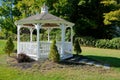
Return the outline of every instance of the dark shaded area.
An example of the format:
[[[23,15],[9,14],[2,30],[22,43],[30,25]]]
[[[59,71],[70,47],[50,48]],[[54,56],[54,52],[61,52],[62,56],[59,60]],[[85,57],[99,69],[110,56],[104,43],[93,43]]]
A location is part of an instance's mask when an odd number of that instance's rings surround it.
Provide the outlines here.
[[[79,55],[75,55],[72,57],[61,61],[60,64],[71,65],[86,65],[87,61],[88,62],[94,61],[96,65],[97,64],[108,65],[111,67],[115,67],[119,68],[120,66],[120,58],[113,57],[109,57],[97,56],[88,55],[88,56]],[[88,60],[84,63],[80,63],[79,61],[83,59],[87,59]]]
[[[18,54],[17,60],[19,63],[26,62],[33,62],[34,60],[30,58],[30,57],[23,53],[19,53],[21,54]]]
[[[101,56],[97,56],[87,55],[89,56],[85,56],[87,57],[95,60],[105,64],[110,64],[111,67],[119,67],[120,69],[120,58],[112,57],[107,57]]]
[[[87,64],[84,64],[89,61],[94,61],[94,62],[103,64],[103,63],[97,60],[90,58],[86,56],[80,55],[73,55],[73,57],[65,59],[65,60],[60,61],[60,64],[71,65],[85,65]],[[81,63],[78,61],[82,60],[85,59],[83,60],[88,59],[85,61],[85,63]]]

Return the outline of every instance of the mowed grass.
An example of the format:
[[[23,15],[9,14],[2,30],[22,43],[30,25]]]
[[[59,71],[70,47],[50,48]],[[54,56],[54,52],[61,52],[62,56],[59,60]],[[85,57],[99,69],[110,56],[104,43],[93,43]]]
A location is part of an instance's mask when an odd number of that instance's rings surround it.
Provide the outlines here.
[[[82,54],[86,56],[94,59],[106,64],[110,64],[111,67],[119,71],[120,71],[120,50],[108,49],[103,49],[88,47],[82,47],[82,52],[83,50]]]
[[[6,40],[0,40],[0,54],[3,54],[4,52],[4,50],[3,50],[5,46]]]
[[[4,50],[5,46],[7,40],[0,40],[0,54],[4,54]],[[16,41],[13,41],[15,46],[14,50],[18,47],[15,47],[17,46]]]
[[[34,67],[34,69],[27,69],[22,70],[18,68],[12,67],[11,68],[8,64],[4,64],[2,63],[4,62],[0,63],[0,80],[120,80],[120,72],[117,72],[113,70],[106,70],[102,68],[98,68],[93,66],[80,66],[74,65],[74,67],[62,68],[54,68],[47,71],[45,69],[45,72],[40,72],[40,71],[35,69],[37,67]],[[5,56],[5,55],[2,57],[3,60]],[[1,56],[0,55],[0,59],[1,61]]]
[[[120,59],[120,52],[119,50],[103,49],[94,48],[86,47],[82,47],[82,55],[90,57],[103,62],[104,63],[108,63],[113,66],[112,67],[110,70],[106,70],[100,67],[100,68],[93,66],[87,66],[69,65],[69,67],[65,68],[53,68],[49,70],[44,70],[46,71],[42,72],[34,66],[34,68],[32,69],[21,69],[17,67],[12,67],[6,62],[7,58],[7,55],[5,54],[1,54],[0,57],[0,80],[120,80],[120,62],[119,57]],[[2,50],[1,48],[4,47],[4,44],[5,42],[0,40],[0,45],[3,45],[3,46],[0,46],[1,52]]]
[[[52,75],[48,74],[44,74],[36,72],[31,72],[27,70],[23,70],[25,71],[19,69],[10,67],[5,65],[1,65],[3,66],[0,66],[0,80],[60,80],[63,78],[60,77],[60,73],[59,75],[55,74]]]

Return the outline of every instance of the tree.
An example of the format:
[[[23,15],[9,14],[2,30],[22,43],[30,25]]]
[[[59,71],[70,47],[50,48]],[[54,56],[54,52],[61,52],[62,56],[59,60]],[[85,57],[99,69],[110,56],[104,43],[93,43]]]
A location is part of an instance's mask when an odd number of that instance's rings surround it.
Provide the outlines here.
[[[111,11],[120,9],[120,7],[119,9],[120,5],[116,3],[118,2],[115,0],[79,0],[78,2],[77,0],[75,4],[75,1],[73,5],[74,7],[74,11],[72,12],[73,14],[70,18],[71,21],[75,23],[75,27],[73,27],[75,32],[78,36],[91,36],[95,38],[114,38],[110,35],[112,34],[116,34],[117,33],[113,33],[109,27],[112,27],[112,25],[105,25],[103,21],[104,21],[104,16],[103,18],[104,13],[109,13]],[[109,31],[109,35],[108,33]],[[109,28],[106,28],[107,27]]]
[[[57,49],[56,42],[54,39],[53,41],[50,48],[49,59],[50,60],[54,62],[59,62],[60,60],[60,56]]]
[[[16,27],[14,23],[14,17],[15,17],[13,13],[15,12],[14,8],[13,4],[14,6],[14,0],[1,0],[1,4],[2,4],[0,7],[0,12],[1,24],[0,22],[2,29],[6,29],[8,31],[13,31],[11,32],[16,33]],[[17,13],[19,13],[18,11]]]
[[[99,35],[102,33],[100,32],[99,27],[103,28],[102,27],[104,26],[103,19],[102,14],[103,16],[104,9],[101,3],[99,2],[102,0],[79,0],[79,2],[75,5],[77,6],[75,12],[76,10],[76,14],[75,15],[77,15],[75,23],[76,23],[75,27],[74,28],[75,33],[79,36],[92,36],[97,38],[101,36],[99,36],[96,34],[100,34]],[[99,31],[96,32],[96,30],[99,30]],[[74,15],[73,17],[74,20]]]
[[[11,37],[9,37],[7,41],[4,49],[5,53],[9,54],[8,55],[9,57],[12,52],[13,52],[14,48],[14,44]]]
[[[105,17],[104,21],[105,25],[115,25],[113,26],[118,25],[120,26],[120,8],[119,10],[111,11],[110,12],[105,14],[104,19]]]
[[[14,21],[30,16],[35,14],[40,13],[41,6],[45,3],[49,8],[49,13],[51,13],[59,17],[63,18],[72,22],[75,23],[74,32],[79,36],[91,36],[95,38],[113,38],[111,34],[117,34],[111,31],[112,29],[113,24],[117,24],[118,27],[118,22],[115,22],[119,20],[111,20],[111,18],[113,19],[113,17],[106,17],[112,14],[111,13],[112,11],[116,11],[115,14],[120,8],[120,1],[118,0],[2,0],[2,6],[0,6],[0,15],[2,18],[2,20],[0,24],[4,26],[1,27],[4,28],[8,30],[13,30],[11,31],[16,32],[16,28],[14,24]],[[108,24],[108,20],[110,20],[109,23],[111,24],[107,25],[105,24]],[[118,17],[117,14],[116,17]],[[9,24],[9,28],[8,26]],[[12,2],[13,1],[15,2]],[[14,19],[11,19],[12,18]]]
[[[110,39],[116,37],[120,37],[120,33],[118,32],[120,32],[118,27],[120,26],[120,22],[119,24],[120,20],[120,14],[119,16],[120,12],[120,7],[119,0],[102,0],[102,2],[101,2],[104,6],[109,8],[107,12],[104,12],[103,16],[104,20],[103,21],[106,29],[103,30],[106,32],[105,37],[107,34],[107,38]]]
[[[76,55],[78,55],[82,52],[79,42],[78,38],[75,38],[74,45],[74,50],[76,53]]]
[[[35,14],[40,13],[41,6],[42,6],[45,1],[46,0],[19,0],[15,6],[17,10],[18,9],[19,10],[21,14],[20,13],[20,18],[23,18],[28,17]]]

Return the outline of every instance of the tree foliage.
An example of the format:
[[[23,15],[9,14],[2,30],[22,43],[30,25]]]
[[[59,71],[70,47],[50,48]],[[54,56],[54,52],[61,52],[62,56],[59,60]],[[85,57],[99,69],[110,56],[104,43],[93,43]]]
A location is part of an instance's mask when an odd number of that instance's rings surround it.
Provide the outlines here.
[[[15,33],[16,33],[16,27],[14,23],[15,20],[14,19],[15,16],[12,14],[16,11],[12,10],[14,9],[13,4],[14,4],[13,0],[9,1],[11,0],[1,0],[2,4],[1,2],[2,6],[0,6],[0,22],[1,26],[0,26],[2,29],[6,29],[7,31],[11,31]]]
[[[119,10],[111,11],[108,13],[106,13],[104,17],[105,17],[104,21],[105,25],[111,25],[111,24],[115,25],[119,25],[120,27],[120,8]]]
[[[30,16],[36,14],[40,13],[41,6],[45,3],[49,8],[49,13],[51,13],[59,17],[63,18],[72,22],[75,23],[74,31],[76,35],[81,36],[91,36],[95,38],[112,38],[114,37],[110,35],[112,34],[116,34],[116,31],[114,31],[112,31],[113,25],[115,30],[117,28],[114,25],[120,26],[119,25],[119,17],[120,1],[118,0],[2,0],[2,6],[0,6],[0,24],[3,26],[1,27],[7,29],[5,30],[10,30],[15,33],[16,31],[16,26],[14,25],[14,21]]]
[[[104,24],[105,17],[104,16],[105,13],[110,13],[108,12],[120,9],[120,7],[116,0],[79,0],[79,2],[75,9],[76,9],[74,15],[75,13],[76,17],[73,15],[74,16],[72,20],[74,20],[74,24],[75,22],[76,24],[74,28],[75,33],[79,36],[91,36],[97,38],[106,38],[110,39],[113,38],[113,35],[117,33],[115,32],[117,31],[112,31],[113,27],[113,25],[109,25],[109,26]],[[115,25],[114,27],[114,30],[116,29]],[[76,12],[77,11],[79,12]],[[112,37],[111,35],[112,34]]]
[[[24,18],[34,14],[40,13],[40,9],[43,4],[45,1],[46,0],[19,0],[15,6],[20,12],[21,13],[20,18]]]

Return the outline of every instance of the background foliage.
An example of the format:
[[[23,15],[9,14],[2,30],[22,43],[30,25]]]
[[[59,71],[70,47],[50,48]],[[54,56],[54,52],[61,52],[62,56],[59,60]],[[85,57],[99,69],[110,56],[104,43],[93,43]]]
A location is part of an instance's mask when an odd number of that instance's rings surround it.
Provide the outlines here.
[[[114,49],[119,49],[120,51],[120,38],[115,38],[108,40],[110,39],[96,39],[92,37],[79,37],[79,43],[83,46],[96,47],[100,48],[104,48],[107,49],[105,48]]]
[[[120,37],[120,27],[119,29],[120,23],[119,24],[120,18],[120,14],[119,16],[120,10],[120,1],[118,0],[1,0],[0,13],[0,27],[2,27],[2,30],[6,30],[4,34],[8,33],[9,35],[8,31],[11,31],[12,33],[16,33],[16,27],[14,23],[17,20],[28,17],[29,16],[40,13],[41,6],[45,3],[49,8],[49,13],[51,13],[57,16],[65,19],[74,23],[75,23],[75,26],[73,28],[76,36],[91,36],[98,39],[111,39],[115,37]]]

